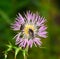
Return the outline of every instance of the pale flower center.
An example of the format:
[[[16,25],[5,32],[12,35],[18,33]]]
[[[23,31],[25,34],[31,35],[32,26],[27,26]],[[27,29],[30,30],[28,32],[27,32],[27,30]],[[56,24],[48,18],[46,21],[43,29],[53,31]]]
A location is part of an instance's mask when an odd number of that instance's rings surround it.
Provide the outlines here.
[[[24,35],[25,33],[28,37],[29,36],[29,32],[30,28],[34,33],[34,28],[35,30],[34,25],[28,24],[26,24],[24,28]]]

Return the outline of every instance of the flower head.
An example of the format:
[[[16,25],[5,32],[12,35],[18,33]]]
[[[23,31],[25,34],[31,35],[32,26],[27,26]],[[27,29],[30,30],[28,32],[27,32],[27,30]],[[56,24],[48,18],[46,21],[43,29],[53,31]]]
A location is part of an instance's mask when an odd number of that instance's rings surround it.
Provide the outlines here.
[[[13,26],[11,26],[14,31],[19,31],[17,35],[14,37],[16,40],[16,45],[19,45],[21,47],[26,47],[27,46],[32,47],[34,43],[35,46],[39,45],[37,46],[41,46],[42,41],[41,43],[40,39],[41,41],[40,37],[45,38],[48,36],[46,35],[47,33],[46,29],[48,28],[45,26],[46,19],[42,17],[40,17],[38,13],[31,13],[29,10],[25,15],[25,17],[23,17],[19,12],[17,19],[16,17],[16,21],[11,25]]]

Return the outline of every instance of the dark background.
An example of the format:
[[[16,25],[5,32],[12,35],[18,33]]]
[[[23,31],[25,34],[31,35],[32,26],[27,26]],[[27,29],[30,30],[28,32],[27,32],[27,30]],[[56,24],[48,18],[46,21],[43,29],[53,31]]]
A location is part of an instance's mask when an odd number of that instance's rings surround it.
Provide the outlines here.
[[[45,17],[47,19],[47,23],[48,29],[47,28],[48,34],[48,38],[46,39],[42,39],[43,45],[42,43],[42,47],[43,47],[45,48],[34,47],[30,49],[29,50],[29,54],[28,59],[60,59],[60,1],[58,0],[0,0],[0,59],[4,59],[4,56],[3,51],[5,51],[7,49],[6,44],[8,44],[9,40],[12,44],[14,44],[14,40],[12,38],[14,37],[15,33],[10,27],[10,25],[15,19],[17,14],[20,13],[23,15],[23,13],[29,10],[33,12],[34,12],[38,11],[40,15]],[[8,58],[6,59],[14,59],[14,53],[10,52],[8,54]],[[23,59],[22,52],[19,52],[18,56],[17,54],[17,59]]]

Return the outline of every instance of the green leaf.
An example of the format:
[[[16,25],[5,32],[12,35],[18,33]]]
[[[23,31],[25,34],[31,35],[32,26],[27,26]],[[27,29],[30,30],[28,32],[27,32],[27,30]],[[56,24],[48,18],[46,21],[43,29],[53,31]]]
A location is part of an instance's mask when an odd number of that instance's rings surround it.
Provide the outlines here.
[[[17,48],[16,46],[15,51],[15,58],[21,49],[21,47],[19,47]]]
[[[26,52],[27,51],[23,50],[23,56],[25,56]]]
[[[7,59],[7,54],[4,54],[5,58],[6,59]]]
[[[9,17],[8,16],[4,11],[0,10],[0,14],[1,16],[5,21],[6,22],[9,24],[11,23],[11,21]]]
[[[8,54],[8,52],[12,50],[12,45],[9,41],[9,45],[5,45],[9,48],[3,52],[5,56],[6,59],[6,55]]]

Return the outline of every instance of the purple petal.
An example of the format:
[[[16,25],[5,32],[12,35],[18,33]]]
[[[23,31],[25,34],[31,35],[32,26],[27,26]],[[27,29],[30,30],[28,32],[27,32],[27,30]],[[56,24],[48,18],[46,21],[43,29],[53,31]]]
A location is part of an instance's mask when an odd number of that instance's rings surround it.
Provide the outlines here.
[[[38,32],[38,35],[41,37],[46,38],[48,36],[46,34],[42,34]]]
[[[23,47],[27,47],[26,46],[28,42],[27,38],[26,40],[25,38],[24,41]]]
[[[47,29],[47,27],[45,26],[41,26],[39,29],[39,31],[43,31]]]
[[[22,33],[18,33],[13,39],[16,39],[17,42],[20,38],[20,34]]]
[[[20,13],[19,12],[19,17],[18,17],[22,25],[24,23],[24,19]]]
[[[36,47],[37,47],[38,44],[40,46],[42,42],[41,43],[40,38],[34,38],[33,40]]]
[[[20,30],[20,27],[21,25],[14,23],[16,24],[12,24],[11,28],[14,30]]]
[[[35,16],[37,15],[33,14],[32,17],[32,24],[35,20]]]
[[[27,12],[27,14],[25,14],[26,19],[30,22],[30,21],[32,18],[32,13],[29,12],[31,11]]]
[[[33,40],[31,38],[28,43],[28,46],[31,47],[32,47],[33,43]]]
[[[13,23],[11,28],[14,30],[20,30],[21,24],[24,24],[24,19],[21,15],[20,13],[18,17],[17,16],[15,23],[14,21],[14,25]]]
[[[39,17],[37,22],[37,26],[43,26],[46,21],[43,17]]]
[[[45,31],[46,32],[42,32],[39,34],[43,35],[44,33],[44,35],[48,33]]]
[[[17,39],[15,44],[17,45],[21,43],[22,42],[22,38],[19,38],[18,41]]]

